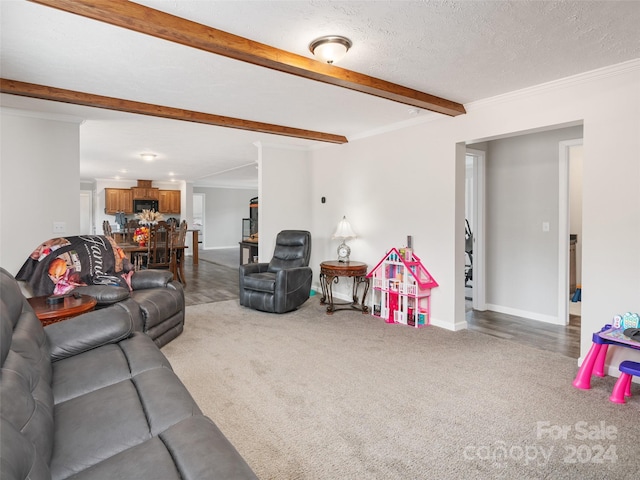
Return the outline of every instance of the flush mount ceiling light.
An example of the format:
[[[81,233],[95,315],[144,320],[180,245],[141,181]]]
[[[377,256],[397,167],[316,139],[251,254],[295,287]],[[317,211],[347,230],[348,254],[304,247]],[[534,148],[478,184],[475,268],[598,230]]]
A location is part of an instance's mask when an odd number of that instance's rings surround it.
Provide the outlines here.
[[[156,155],[152,153],[142,153],[140,155],[143,160],[149,162],[153,161],[155,159]]]
[[[331,64],[337,62],[345,56],[347,52],[352,46],[352,42],[346,37],[334,35],[328,35],[316,39],[310,43],[309,48],[312,54],[318,58],[318,60]]]

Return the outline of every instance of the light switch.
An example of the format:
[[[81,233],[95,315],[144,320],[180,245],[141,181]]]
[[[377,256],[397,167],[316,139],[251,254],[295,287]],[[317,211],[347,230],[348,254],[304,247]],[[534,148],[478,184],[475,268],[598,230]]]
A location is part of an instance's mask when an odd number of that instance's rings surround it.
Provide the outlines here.
[[[543,222],[542,225],[542,231],[545,232],[549,232],[550,230],[550,226],[549,222]]]
[[[65,233],[66,229],[66,223],[64,222],[53,222],[53,233]]]

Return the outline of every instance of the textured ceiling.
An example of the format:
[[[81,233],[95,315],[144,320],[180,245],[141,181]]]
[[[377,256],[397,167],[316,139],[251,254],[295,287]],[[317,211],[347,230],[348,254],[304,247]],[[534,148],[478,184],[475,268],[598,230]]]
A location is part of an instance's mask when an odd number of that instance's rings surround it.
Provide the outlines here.
[[[139,1],[138,3],[301,55],[310,56],[307,46],[312,39],[327,34],[340,34],[352,39],[354,46],[339,66],[459,102],[467,103],[640,57],[640,2],[599,1],[555,2],[535,1],[184,1]],[[24,1],[1,1],[0,67],[3,78],[258,121],[355,137],[414,118],[405,105],[240,62]],[[140,116],[2,95],[2,106],[70,115],[86,120],[81,127],[81,178],[147,178],[166,181],[172,171],[176,178],[201,184],[228,186],[257,185],[255,163],[257,141],[311,148],[316,142]],[[138,158],[144,150],[158,154],[152,170]],[[421,112],[421,117],[435,114]]]

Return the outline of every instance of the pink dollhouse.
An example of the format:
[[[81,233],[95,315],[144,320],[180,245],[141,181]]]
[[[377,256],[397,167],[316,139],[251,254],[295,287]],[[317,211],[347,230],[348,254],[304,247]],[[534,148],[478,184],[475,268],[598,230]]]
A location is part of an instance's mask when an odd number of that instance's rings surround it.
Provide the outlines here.
[[[416,328],[430,324],[430,301],[431,289],[439,285],[426,269],[420,260],[409,248],[401,249],[392,248],[372,270],[367,276],[372,284],[371,306],[370,311],[373,316],[384,319],[388,323],[397,323],[412,326]]]

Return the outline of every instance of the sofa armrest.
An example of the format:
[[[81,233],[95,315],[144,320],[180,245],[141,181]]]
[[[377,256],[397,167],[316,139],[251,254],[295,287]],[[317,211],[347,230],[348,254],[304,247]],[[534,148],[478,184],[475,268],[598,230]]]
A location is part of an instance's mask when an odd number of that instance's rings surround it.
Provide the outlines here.
[[[130,336],[134,330],[134,322],[130,314],[125,309],[114,306],[91,312],[63,321],[52,324],[44,328],[50,347],[52,362],[82,353],[106,344],[116,343]]]
[[[168,283],[173,280],[173,274],[167,270],[142,270],[135,272],[131,278],[131,286],[133,290],[138,290],[162,287],[166,288]]]
[[[106,285],[89,285],[87,286],[80,286],[75,288],[74,292],[93,297],[97,300],[98,305],[103,306],[114,304],[129,298],[130,294],[126,288]]]

